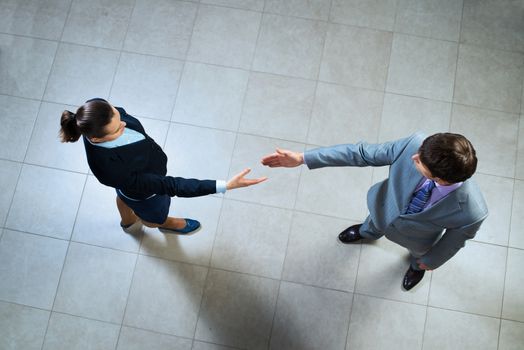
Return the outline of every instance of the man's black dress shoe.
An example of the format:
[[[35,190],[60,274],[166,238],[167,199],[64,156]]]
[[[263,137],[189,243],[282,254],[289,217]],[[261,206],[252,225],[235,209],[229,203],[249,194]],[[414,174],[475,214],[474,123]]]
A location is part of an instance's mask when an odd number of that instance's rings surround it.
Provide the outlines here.
[[[358,224],[349,227],[340,233],[338,237],[341,242],[346,244],[350,243],[354,243],[362,239],[363,238],[360,234],[360,228],[363,224]]]
[[[415,270],[410,266],[403,278],[403,285],[404,289],[408,291],[418,284],[422,279],[424,277],[425,271],[426,270]]]

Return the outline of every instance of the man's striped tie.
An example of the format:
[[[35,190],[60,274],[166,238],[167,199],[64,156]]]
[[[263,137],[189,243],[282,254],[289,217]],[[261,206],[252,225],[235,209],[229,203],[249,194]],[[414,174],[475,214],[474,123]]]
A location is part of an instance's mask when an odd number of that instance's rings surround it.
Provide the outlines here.
[[[435,186],[435,182],[431,180],[419,189],[419,190],[415,192],[406,212],[406,214],[413,214],[421,212],[424,208],[431,196],[431,193]]]

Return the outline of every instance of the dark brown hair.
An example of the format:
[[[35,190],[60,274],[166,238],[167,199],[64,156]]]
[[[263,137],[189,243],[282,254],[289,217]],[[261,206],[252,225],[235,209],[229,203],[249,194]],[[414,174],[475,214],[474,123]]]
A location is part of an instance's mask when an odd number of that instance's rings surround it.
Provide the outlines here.
[[[470,141],[466,139],[463,135],[451,133],[437,133],[425,139],[419,149],[419,156],[422,163],[426,166],[433,176],[450,183],[455,183],[464,181],[472,176],[476,172],[477,162],[476,152]]]
[[[79,107],[75,113],[66,110],[62,113],[60,123],[61,127],[60,132],[60,137],[62,142],[75,142],[83,135],[89,138],[96,137],[100,138],[106,135],[104,128],[109,124],[113,116],[113,111],[111,106],[107,101],[99,99],[87,101],[83,106]]]

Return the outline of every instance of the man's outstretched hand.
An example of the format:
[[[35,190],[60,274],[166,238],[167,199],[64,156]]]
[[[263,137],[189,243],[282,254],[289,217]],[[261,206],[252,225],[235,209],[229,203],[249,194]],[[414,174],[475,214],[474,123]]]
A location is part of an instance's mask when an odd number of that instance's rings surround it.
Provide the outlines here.
[[[277,149],[276,148],[276,152],[266,156],[262,158],[261,163],[266,166],[272,167],[295,167],[300,165],[304,163],[303,153],[295,152],[287,150]]]
[[[251,170],[252,169],[246,168],[241,172],[233,177],[227,182],[226,186],[227,190],[235,189],[236,188],[245,187],[257,184],[267,180],[267,177],[263,177],[255,179],[247,179],[243,177],[248,174]]]

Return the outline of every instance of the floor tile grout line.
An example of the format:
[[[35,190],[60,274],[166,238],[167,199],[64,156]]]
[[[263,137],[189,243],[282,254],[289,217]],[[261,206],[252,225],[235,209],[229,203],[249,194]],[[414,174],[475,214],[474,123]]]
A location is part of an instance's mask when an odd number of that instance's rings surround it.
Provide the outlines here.
[[[238,142],[238,134],[244,110],[246,98],[251,78],[251,71],[256,55],[256,51],[262,25],[263,14],[261,14],[258,28],[257,37],[251,60],[250,69],[244,69],[248,74],[241,105],[239,118],[235,132],[234,130],[235,137],[231,154],[229,161],[229,165],[227,175],[228,179],[232,176],[231,174],[233,163],[233,159]],[[216,241],[219,234],[221,225],[224,215],[224,206],[226,199],[223,194],[221,201],[217,224],[215,233],[211,247],[211,251],[209,257],[207,270],[202,294],[193,336],[194,340],[196,340],[197,332],[202,310],[204,300],[208,283],[208,279],[212,268],[213,270],[212,264]],[[201,10],[202,3],[199,3],[197,17]],[[193,33],[196,20],[195,18],[192,33]],[[204,6],[208,6],[207,4],[203,4]],[[231,67],[223,67],[227,69]]]
[[[510,249],[508,247],[506,250],[505,268],[504,271],[504,277],[502,285],[502,292],[500,309],[499,320],[499,326],[497,344],[497,349],[499,349],[500,345],[500,337],[502,329],[502,319],[504,312],[504,305],[505,299],[506,285],[508,266],[509,257],[510,253]]]
[[[186,71],[187,58],[189,54],[191,47],[194,30],[201,11],[201,3],[197,2],[196,9],[191,29],[191,33],[188,39],[188,42],[185,54],[185,58],[182,64],[182,67],[176,93],[171,112],[169,125],[164,144],[164,148],[167,143],[175,112],[176,107],[178,100],[184,75]],[[210,273],[210,269],[212,252],[218,231],[218,226],[220,221],[223,205],[223,199],[221,199],[219,214],[212,245],[211,246],[211,251],[208,260],[207,259],[206,274],[203,283],[202,292],[194,326],[191,347],[193,348],[195,340],[202,307],[204,300],[208,278]]]
[[[37,115],[34,121],[33,125],[25,153],[23,159],[23,163],[25,162],[30,145],[34,135],[35,128],[37,124],[38,116],[41,110],[42,102],[46,92],[60,46],[60,42],[58,42],[56,46],[53,58],[47,77],[46,83],[43,91],[40,97],[40,100]],[[45,344],[45,341],[49,327],[52,314],[52,310],[54,306],[56,299],[61,278],[69,250],[70,242],[68,242],[67,247],[59,277],[58,282],[56,286],[55,293],[53,301],[47,322],[46,327],[40,348],[42,350]],[[12,207],[21,176],[24,169],[24,165],[22,165],[15,188],[8,212],[6,216],[6,220],[5,224],[7,224],[7,219]],[[65,30],[66,24],[71,11],[72,7],[73,0],[70,1],[66,17],[61,31],[60,38],[61,39]],[[77,215],[78,213],[79,205],[77,208]],[[87,180],[84,183],[84,187]]]
[[[8,208],[6,212],[5,217],[2,223],[2,233],[0,236],[0,240],[4,235],[5,231],[7,228],[7,224],[8,220],[15,197],[19,184],[22,172],[23,172],[24,168],[24,163],[18,163],[16,164],[20,164],[20,166],[14,188],[13,187],[13,192],[9,199],[9,203],[7,208]]]
[[[462,310],[458,310],[449,308],[436,306],[432,305],[428,305],[428,309],[442,310],[445,311],[459,313],[471,316],[475,316],[479,317],[492,319],[497,320],[501,320],[501,318],[497,316],[492,316],[484,314],[466,311]],[[515,321],[520,323],[524,323],[524,321]]]
[[[134,0],[132,8],[127,19],[127,23],[125,32],[124,36],[120,45],[119,54],[115,67],[110,87],[107,94],[107,99],[110,101],[113,90],[118,72],[120,67],[120,63],[123,55],[123,50],[131,24],[132,18],[136,8],[136,0]],[[144,235],[140,235],[140,242],[138,245],[138,249],[136,253],[134,253],[135,257],[135,262],[134,264],[128,291],[126,298],[126,303],[123,311],[117,338],[115,345],[115,350],[117,349],[119,344],[125,317],[130,296],[136,269],[140,255],[138,253],[140,250],[141,243]]]
[[[199,3],[191,1],[182,0],[178,0],[186,3],[202,5],[210,7],[234,10],[240,11],[257,13],[288,18],[313,22],[320,22],[365,30],[381,32],[387,32],[425,39],[453,43],[487,49],[519,54],[524,54],[524,50],[514,50],[488,45],[484,43],[470,43],[462,42],[461,35],[459,33],[459,40],[454,40],[434,37],[430,35],[425,35],[417,34],[395,29],[389,30],[379,28],[371,26],[367,26],[348,23],[338,21],[329,19],[315,18],[290,14],[286,14],[264,10],[262,11],[254,9],[235,7],[219,4]],[[0,35],[8,35],[25,38],[53,42],[60,42],[70,44],[81,45],[110,50],[118,51],[118,49],[110,48],[112,47],[80,44],[76,42],[63,40],[61,36],[59,39],[52,39],[24,34],[0,31]],[[67,17],[65,23],[67,25]]]
[[[39,103],[36,116],[33,124],[31,132],[21,164],[20,170],[18,176],[14,190],[9,205],[3,225],[4,229],[7,225],[7,223],[16,194],[24,168],[25,162],[34,133],[38,118],[41,109],[43,97],[45,96],[45,92],[50,79],[53,67],[54,66],[59,47],[59,42],[57,44],[53,58],[47,77],[46,83],[43,91],[41,95],[40,99],[38,99]],[[60,38],[61,38],[65,29],[66,23],[70,13],[72,6],[73,0],[69,0],[71,1],[69,5],[64,23],[61,31]]]
[[[293,79],[312,82],[313,83],[317,82],[342,88],[367,91],[416,99],[426,101],[460,106],[498,113],[504,115],[510,115],[518,116],[523,113],[519,111],[510,111],[465,103],[448,100],[444,100],[414,95],[398,92],[388,90],[386,85],[385,89],[373,89],[361,86],[347,84],[320,79],[318,80],[295,76],[259,70],[245,70],[243,69],[193,60],[187,60],[185,62],[235,70],[242,70],[252,74],[255,73],[279,77],[286,79]],[[191,125],[211,128],[215,128],[219,130],[232,130],[230,129],[221,129],[204,125],[179,122],[173,120],[169,120],[151,116],[136,114],[138,116],[145,118]],[[44,103],[67,105],[69,104],[50,100],[42,99],[37,101]],[[0,94],[8,97],[35,100],[24,96],[7,94]],[[159,56],[151,56],[155,58]],[[184,61],[178,60],[176,60],[182,62]]]
[[[448,130],[450,130],[451,132],[454,112],[455,107],[453,103],[455,103],[456,97],[456,92],[457,78],[459,70],[459,64],[461,51],[462,31],[462,27],[464,16],[464,3],[463,1],[462,6],[461,17],[459,29],[459,36],[457,50],[457,55],[455,63],[455,67],[453,87],[453,91],[451,99],[452,103],[450,114]]]
[[[122,53],[126,53],[151,57],[168,59],[181,62],[186,62],[212,66],[237,70],[241,70],[252,73],[257,73],[281,77],[283,78],[294,79],[313,82],[319,82],[325,84],[347,88],[371,91],[387,94],[411,98],[440,103],[463,106],[487,111],[500,113],[504,115],[515,115],[517,116],[523,112],[519,111],[511,111],[470,104],[449,100],[444,100],[392,91],[388,91],[387,88],[380,90],[368,88],[363,86],[353,85],[319,79],[319,80],[289,75],[278,73],[259,70],[248,70],[241,68],[228,66],[196,60],[188,60],[176,59],[169,57],[154,55],[147,55],[142,53],[122,50]],[[48,100],[44,98],[40,99],[36,99],[21,95],[7,94],[0,94],[0,95],[9,97],[33,100],[40,101],[44,103],[67,105],[67,103],[60,102],[53,100]],[[177,122],[171,119],[163,119],[152,116],[139,115],[137,116],[163,121]],[[193,124],[186,123],[190,125],[206,127],[205,125]],[[96,49],[101,49],[98,47],[92,47]],[[231,129],[223,129],[227,131]],[[460,48],[458,52],[460,53]]]
[[[87,176],[86,176],[78,204],[77,208],[74,222],[70,232],[71,232],[69,238],[67,245],[66,253],[64,257],[57,284],[56,285],[53,301],[50,312],[49,317],[43,339],[41,350],[43,349],[49,328],[52,314],[53,314],[59,289],[62,279],[63,274],[66,267],[66,263],[68,258],[71,245],[71,240],[79,213],[81,200],[87,184]]]
[[[355,280],[353,286],[352,298],[351,303],[351,308],[348,317],[348,324],[346,332],[346,336],[344,345],[347,350],[348,342],[350,338],[351,318],[352,320],[353,311],[355,307],[355,297],[358,293],[357,292],[357,288],[358,276],[360,268],[360,264],[363,252],[362,245],[360,242],[359,252],[358,255],[359,255],[357,264],[357,268],[355,274]]]
[[[200,12],[200,2],[194,3],[196,7],[191,27],[191,32],[188,39],[187,44],[184,55],[184,59],[180,61],[182,65],[180,71],[178,83],[176,89],[174,96],[173,105],[172,105],[168,121],[169,123],[168,128],[164,142],[162,148],[165,149],[171,128],[171,124],[176,122],[173,120],[181,88],[183,78],[186,72],[186,67],[188,62],[187,58],[189,54],[195,26]]]
[[[271,12],[263,12],[254,10],[230,7],[219,5],[200,3],[207,6],[258,13],[275,16],[314,22],[321,22],[330,25],[336,25],[358,29],[379,32],[393,33],[423,39],[446,42],[483,49],[499,51],[509,53],[523,55],[524,51],[514,50],[476,43],[470,43],[447,39],[438,38],[411,33],[399,30],[386,30],[373,27],[369,27],[352,24],[321,19],[296,16],[287,14],[283,14]],[[0,31],[0,35],[10,36],[27,39],[75,45],[114,51],[119,51],[121,50],[106,46],[98,46],[91,44],[86,44],[60,39],[52,39],[24,34],[5,32]],[[146,53],[142,53],[134,51],[122,50],[124,52],[135,53],[152,56],[175,59],[181,59],[171,56],[154,55]],[[188,3],[199,4],[194,2],[182,0],[176,0]]]
[[[135,254],[135,260],[132,273],[131,278],[129,285],[128,292],[126,298],[126,302],[122,315],[119,332],[118,331],[117,341],[115,345],[115,350],[119,347],[118,346],[122,332],[122,330],[124,326],[126,313],[130,298],[133,287],[133,283],[135,278],[136,270],[137,265],[140,258],[140,254],[136,253]]]

